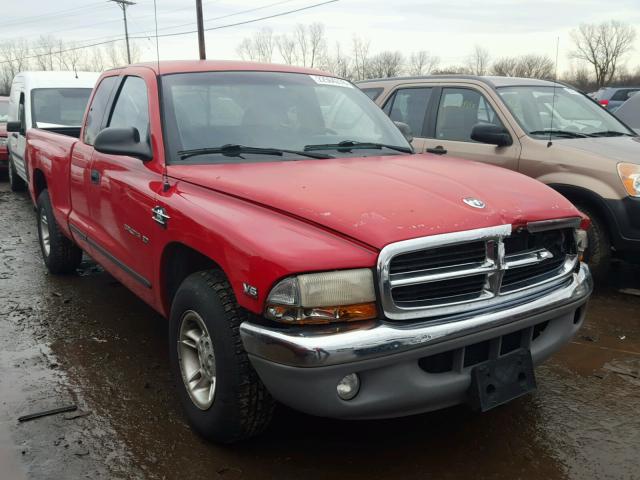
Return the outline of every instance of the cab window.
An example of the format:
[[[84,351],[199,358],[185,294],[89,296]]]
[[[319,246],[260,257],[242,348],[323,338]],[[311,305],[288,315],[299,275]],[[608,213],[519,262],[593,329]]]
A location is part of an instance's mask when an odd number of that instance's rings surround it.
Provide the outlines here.
[[[142,78],[131,76],[126,78],[117,98],[109,123],[109,127],[135,127],[139,132],[141,141],[148,139],[149,127],[148,100],[146,84]]]
[[[93,145],[95,138],[100,131],[103,119],[108,102],[118,77],[114,76],[110,76],[103,79],[100,83],[97,88],[87,115],[83,138],[84,144]]]
[[[474,142],[471,138],[471,131],[476,124],[490,124],[498,126],[503,126],[495,111],[483,95],[474,90],[466,88],[444,88],[442,94],[437,114],[436,129],[435,135],[437,139],[470,142]]]
[[[403,122],[408,125],[415,136],[422,136],[427,108],[432,90],[431,88],[404,88],[396,91],[391,99],[386,104],[384,110],[393,121]]]

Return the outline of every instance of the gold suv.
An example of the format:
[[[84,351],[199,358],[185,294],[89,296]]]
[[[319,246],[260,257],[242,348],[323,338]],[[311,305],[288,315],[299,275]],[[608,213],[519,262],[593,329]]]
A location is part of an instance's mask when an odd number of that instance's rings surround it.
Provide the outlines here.
[[[504,77],[484,77],[457,75],[384,79],[359,82],[358,86],[384,110],[406,133],[410,130],[415,151],[465,158],[493,164],[518,171],[541,181],[563,194],[592,219],[589,242],[588,258],[595,273],[601,276],[608,267],[612,253],[631,259],[639,259],[640,245],[640,139],[635,132],[587,96],[564,84],[532,79]]]

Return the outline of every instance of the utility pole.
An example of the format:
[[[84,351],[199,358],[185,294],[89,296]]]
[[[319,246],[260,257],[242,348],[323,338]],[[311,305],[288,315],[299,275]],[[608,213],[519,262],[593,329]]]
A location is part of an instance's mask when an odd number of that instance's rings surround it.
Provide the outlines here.
[[[129,41],[128,28],[127,21],[126,10],[128,6],[135,5],[135,2],[128,0],[108,0],[115,3],[122,9],[125,32],[126,45],[127,51],[127,60],[128,64],[131,64],[131,58]]]
[[[202,4],[202,0],[196,0],[197,25],[198,32],[199,52],[199,57],[202,61],[206,59],[206,55],[204,34],[203,19]]]

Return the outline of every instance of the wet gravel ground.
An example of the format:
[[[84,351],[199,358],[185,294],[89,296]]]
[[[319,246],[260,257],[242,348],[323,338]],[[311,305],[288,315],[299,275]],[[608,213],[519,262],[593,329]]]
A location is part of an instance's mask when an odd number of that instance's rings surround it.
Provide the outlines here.
[[[270,428],[263,436],[233,447],[222,447],[206,443],[189,430],[182,415],[169,374],[166,322],[88,259],[76,276],[48,277],[38,249],[34,213],[27,195],[10,193],[7,183],[0,181],[0,479],[148,478],[153,479],[196,478],[227,479],[427,479],[487,478],[494,479],[640,479],[640,268],[619,264],[607,282],[599,287],[590,304],[587,323],[574,341],[538,370],[538,392],[485,414],[476,414],[463,407],[397,420],[348,422],[314,418],[280,407]],[[18,416],[70,404],[77,404],[79,411],[18,423]]]

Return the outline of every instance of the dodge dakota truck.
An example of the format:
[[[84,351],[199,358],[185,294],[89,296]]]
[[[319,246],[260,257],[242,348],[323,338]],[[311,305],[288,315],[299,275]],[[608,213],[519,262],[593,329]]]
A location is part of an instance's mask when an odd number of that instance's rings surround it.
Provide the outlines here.
[[[179,396],[191,425],[206,438],[229,443],[257,434],[267,426],[276,401],[313,415],[345,419],[387,418],[420,413],[464,403],[483,412],[536,389],[534,367],[564,345],[582,325],[592,285],[589,269],[580,261],[589,222],[565,198],[543,184],[515,172],[479,163],[414,153],[398,127],[355,85],[326,73],[297,67],[237,62],[190,61],[135,65],[103,73],[94,89],[82,127],[75,136],[34,128],[26,134],[31,196],[37,207],[38,235],[45,264],[51,273],[73,273],[85,251],[123,284],[168,319],[170,358]]]

